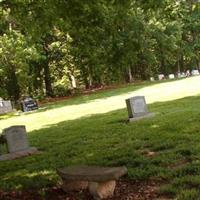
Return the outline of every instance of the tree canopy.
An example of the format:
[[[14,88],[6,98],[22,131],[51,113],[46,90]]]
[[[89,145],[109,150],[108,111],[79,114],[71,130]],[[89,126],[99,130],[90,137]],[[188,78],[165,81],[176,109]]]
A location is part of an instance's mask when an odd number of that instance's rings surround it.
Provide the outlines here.
[[[64,96],[69,94],[80,88],[89,88],[116,83],[127,82],[131,82],[137,79],[146,79],[159,73],[167,74],[170,73],[176,73],[190,69],[200,69],[200,2],[197,0],[147,0],[143,1],[129,0],[81,0],[5,0],[0,0],[0,78],[2,87],[0,89],[0,96],[17,100],[24,95],[32,95],[36,97],[53,96]]]

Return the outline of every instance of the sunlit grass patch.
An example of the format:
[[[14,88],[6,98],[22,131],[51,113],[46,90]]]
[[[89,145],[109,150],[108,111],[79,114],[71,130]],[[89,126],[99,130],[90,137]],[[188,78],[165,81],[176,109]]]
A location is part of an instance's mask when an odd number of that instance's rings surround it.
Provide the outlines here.
[[[164,187],[161,188],[161,193],[172,198],[186,199],[188,196],[194,198],[199,193],[200,159],[200,96],[196,96],[179,99],[171,101],[156,102],[148,105],[150,111],[158,113],[153,118],[145,119],[131,123],[127,123],[127,110],[123,107],[115,110],[111,105],[109,112],[109,101],[100,99],[96,103],[96,112],[102,108],[104,102],[108,112],[94,114],[87,112],[92,104],[85,104],[75,105],[74,110],[75,113],[68,113],[68,105],[58,109],[53,109],[48,112],[33,113],[25,117],[32,130],[28,132],[28,137],[31,145],[36,147],[44,153],[11,161],[0,162],[0,188],[4,189],[43,188],[58,185],[59,179],[56,173],[56,168],[71,165],[89,165],[112,166],[119,166],[124,165],[128,167],[128,174],[126,178],[137,181],[152,180],[163,182]],[[77,108],[82,108],[88,114],[78,118],[72,117],[83,113]],[[52,124],[45,121],[44,114],[47,114],[47,119],[52,120]],[[54,123],[53,117],[59,117],[60,122]],[[9,125],[11,118],[4,121]],[[116,103],[115,108],[121,105]],[[125,104],[124,99],[123,95],[123,104]],[[154,153],[150,156],[149,152]],[[49,113],[55,114],[53,116]]]
[[[4,120],[0,120],[0,130],[4,128],[8,127],[8,125],[26,125],[28,131],[36,130],[47,127],[60,122],[68,120],[74,120],[86,116],[90,116],[94,114],[98,114],[110,112],[119,109],[126,108],[125,99],[135,96],[141,95],[145,97],[148,104],[158,102],[162,102],[179,99],[184,97],[198,95],[200,94],[199,87],[200,89],[200,76],[192,77],[187,79],[183,79],[174,81],[154,83],[144,83],[136,85],[133,84],[126,87],[121,88],[107,91],[103,91],[98,93],[87,96],[82,96],[60,102],[55,102],[54,104],[46,105],[46,108],[42,108],[41,110],[28,114],[24,114]],[[173,113],[179,115],[182,110],[178,106],[174,106],[170,110],[170,103],[168,106],[169,110],[164,113],[161,106],[157,111],[161,114],[165,114],[164,117],[167,118]],[[188,110],[188,112],[197,112],[195,107],[193,107],[192,110]],[[171,125],[172,129],[176,127]],[[170,126],[167,123],[166,126]]]

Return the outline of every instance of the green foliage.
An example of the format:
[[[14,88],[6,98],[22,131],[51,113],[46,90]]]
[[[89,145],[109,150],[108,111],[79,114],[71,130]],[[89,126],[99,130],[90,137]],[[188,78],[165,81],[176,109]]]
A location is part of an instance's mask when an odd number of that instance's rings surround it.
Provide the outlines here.
[[[1,79],[4,86],[4,90],[6,89],[9,96],[14,98],[16,101],[19,97],[21,92],[21,94],[23,94],[27,92],[27,88],[31,83],[30,78],[31,80],[31,76],[29,73],[29,65],[28,65],[31,60],[35,60],[38,59],[39,55],[38,55],[36,50],[33,46],[29,46],[24,36],[20,33],[16,31],[10,31],[6,34],[3,34],[0,38],[0,71],[1,69],[0,78]]]
[[[198,190],[192,189],[190,190],[184,190],[178,195],[177,200],[199,200],[200,198],[200,192]]]
[[[151,76],[155,76],[159,73],[165,74],[181,72],[191,69],[200,68],[200,42],[199,38],[200,22],[200,3],[197,1],[191,1],[187,0],[183,1],[170,0],[160,1],[156,0],[142,1],[118,0],[108,1],[104,0],[98,1],[90,1],[86,0],[78,1],[55,1],[51,0],[47,2],[41,0],[35,1],[2,0],[1,3],[1,21],[0,25],[1,29],[0,35],[10,37],[9,29],[12,28],[12,32],[17,32],[27,44],[28,45],[16,44],[21,46],[18,51],[16,46],[13,47],[17,53],[15,60],[15,64],[20,64],[24,71],[23,76],[15,78],[16,86],[14,91],[8,92],[3,84],[4,91],[0,93],[4,96],[12,96],[11,93],[25,94],[54,96],[58,87],[67,90],[73,90],[84,87],[90,88],[122,82],[131,82],[135,79],[147,79]],[[39,59],[29,54],[26,50],[36,48]],[[13,55],[12,50],[8,48],[7,51]],[[22,53],[26,54],[22,62]],[[27,80],[29,80],[29,86],[27,90]],[[3,73],[1,68],[0,75]],[[1,56],[1,63],[3,59]]]

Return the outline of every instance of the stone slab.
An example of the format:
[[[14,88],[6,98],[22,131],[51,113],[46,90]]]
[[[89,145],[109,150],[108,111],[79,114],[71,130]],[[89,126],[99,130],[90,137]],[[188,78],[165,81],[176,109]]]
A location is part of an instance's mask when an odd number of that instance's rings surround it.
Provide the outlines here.
[[[68,167],[60,169],[57,169],[57,173],[65,180],[78,181],[86,181],[99,182],[103,182],[112,180],[116,180],[128,172],[126,167],[105,167],[87,166],[71,166],[73,167]]]
[[[142,116],[131,118],[129,118],[129,122],[137,121],[142,119],[147,118],[153,117],[157,114],[155,113],[148,113]]]
[[[11,153],[12,153],[29,149],[29,145],[27,137],[26,130],[25,126],[11,126],[11,127],[4,129],[2,134],[3,134],[4,138],[5,137],[8,148],[8,152]]]
[[[23,157],[35,154],[40,154],[41,152],[36,149],[38,148],[32,147],[31,148],[21,151],[13,153],[6,154],[2,155],[0,155],[0,161],[12,160]]]
[[[129,118],[138,117],[142,116],[148,113],[147,105],[145,99],[145,97],[143,96],[136,96],[128,99],[126,99],[126,102],[128,113]]]

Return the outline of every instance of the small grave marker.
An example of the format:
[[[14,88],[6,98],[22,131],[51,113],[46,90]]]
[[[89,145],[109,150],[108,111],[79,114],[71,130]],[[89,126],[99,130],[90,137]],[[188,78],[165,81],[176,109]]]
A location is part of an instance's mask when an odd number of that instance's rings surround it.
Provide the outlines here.
[[[36,101],[33,99],[29,97],[25,98],[21,103],[21,107],[23,112],[26,112],[38,109],[38,105]]]
[[[4,114],[7,113],[12,112],[12,106],[11,101],[4,101],[1,97],[0,100],[0,114]]]
[[[180,73],[180,72],[177,74],[178,78],[185,78],[186,76],[187,75],[183,72]]]
[[[32,154],[39,153],[37,149],[34,147],[29,147],[26,130],[25,126],[11,126],[11,127],[4,129],[2,134],[1,137],[1,141],[3,141],[3,143],[7,145],[7,148],[8,154],[6,154],[0,155],[0,161],[6,160],[10,160],[24,156],[30,155]]]
[[[164,74],[159,74],[158,76],[158,80],[164,80],[165,78]]]
[[[3,130],[3,135],[5,135],[5,138],[7,142],[8,148],[8,152],[11,153],[20,151],[25,150],[29,148],[25,126],[12,126]]]
[[[150,77],[150,81],[153,81],[151,82],[155,81],[154,77]]]
[[[169,79],[175,79],[175,75],[173,74],[169,74]]]
[[[127,109],[128,111],[129,121],[136,121],[136,120],[148,117],[154,116],[154,113],[149,113],[147,107],[146,102],[144,96],[138,96],[134,97],[131,98],[127,99],[126,100]]]
[[[185,78],[186,76],[186,75],[183,71],[180,76],[181,78]]]
[[[199,72],[199,70],[192,70],[191,73],[192,76],[196,76],[200,75]]]

